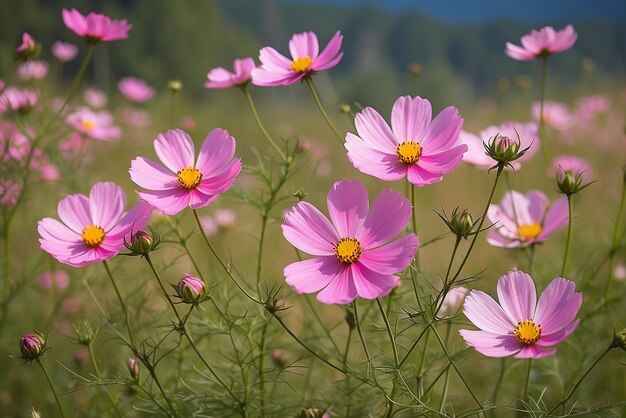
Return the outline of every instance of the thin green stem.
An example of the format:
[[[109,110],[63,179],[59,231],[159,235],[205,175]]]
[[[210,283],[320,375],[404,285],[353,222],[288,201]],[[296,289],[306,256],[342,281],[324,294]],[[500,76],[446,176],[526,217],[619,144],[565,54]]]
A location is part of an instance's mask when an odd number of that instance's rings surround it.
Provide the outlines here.
[[[616,221],[614,227],[612,243],[610,254],[609,268],[609,272],[606,286],[604,299],[607,300],[609,295],[611,285],[614,277],[614,273],[617,249],[619,248],[622,238],[623,228],[622,226],[624,210],[626,199],[626,178],[623,183],[620,201]]]
[[[261,224],[261,228],[259,240],[258,254],[257,261],[256,280],[256,284],[257,294],[261,295],[261,290],[260,286],[261,282],[262,262],[265,235],[268,217],[266,212],[262,217]]]
[[[407,181],[409,185],[411,198],[411,216],[412,222],[413,232],[417,237],[418,233],[418,229],[416,213],[415,186]],[[420,261],[420,252],[418,251],[415,256],[414,261],[415,268],[418,272],[421,270]]]
[[[142,362],[146,367],[157,387],[161,393],[165,401],[172,412],[172,416],[177,417],[178,414],[172,403],[167,395],[158,378],[155,371],[153,366],[147,362],[143,361]]]
[[[541,146],[542,151],[545,162],[548,166],[550,162],[548,149],[547,146],[547,140],[545,132],[545,117],[544,113],[545,105],[545,100],[546,86],[548,66],[548,59],[545,55],[542,59],[541,81],[540,92],[540,106],[539,127]]]
[[[37,358],[36,361],[43,371],[46,377],[50,387],[52,391],[58,407],[62,417],[66,417],[65,416],[60,400],[56,391],[53,383],[47,370],[39,358]]]
[[[313,99],[319,110],[326,122],[333,132],[336,137],[339,141],[341,146],[343,147],[344,139],[341,135],[336,127],[332,121],[329,117],[321,101],[312,81],[311,77],[305,77],[304,79],[312,95]]]
[[[268,322],[262,314],[263,325],[261,335],[261,341],[259,345],[259,362],[258,366],[259,368],[258,372],[259,376],[260,407],[259,413],[261,417],[265,417],[266,408],[265,389],[265,385],[263,373],[264,368],[265,350],[266,336],[267,332]]]
[[[567,237],[564,254],[560,277],[565,277],[566,268],[568,259],[571,238],[572,232],[572,221],[573,217],[572,204],[572,196],[567,194],[568,208],[568,224]]]
[[[98,380],[102,381],[101,375],[95,358],[91,341],[87,346],[88,351],[95,373]],[[122,417],[124,416],[118,408],[116,402],[107,386],[105,386],[105,391],[110,402],[118,416]]]
[[[495,405],[497,405],[497,401],[498,393],[501,387],[501,386],[504,376],[506,368],[506,358],[502,358],[501,361],[500,372],[495,386],[494,389],[492,397],[494,406]]]
[[[423,373],[426,356],[428,349],[428,344],[430,336],[429,328],[427,328],[426,335],[424,341],[424,345],[420,358],[420,360],[417,371],[418,371],[417,376],[418,381],[421,381],[423,377]]]
[[[78,88],[86,72],[89,63],[93,55],[96,43],[89,42],[87,52],[84,58],[78,73],[72,84],[69,89],[65,99],[62,105],[59,109],[56,115],[53,119],[48,122],[48,125],[51,125],[54,120],[62,113],[73,96]]]
[[[523,390],[522,401],[523,402],[525,402],[527,398],[531,372],[532,364],[532,358],[529,358],[527,362],[527,368],[525,382]]]
[[[367,359],[368,365],[368,374],[367,376],[369,380],[369,371],[371,368],[372,374],[372,378],[377,386],[377,383],[375,369],[373,366],[372,361],[367,344],[362,331],[360,321],[356,300],[352,302],[352,305],[354,313],[356,329],[360,339]]]
[[[439,411],[443,413],[444,411],[448,390],[449,378],[449,367],[447,367],[445,371],[445,376],[442,394],[442,398],[441,398]],[[451,329],[451,323],[447,321],[446,328],[446,335],[445,342],[447,346],[450,337]]]
[[[377,305],[383,318],[390,342],[392,346],[394,361],[394,376],[397,371],[399,363],[399,358],[396,344],[393,331],[391,327],[384,309],[380,302],[379,298],[376,298]],[[385,416],[388,418],[392,416],[393,409],[395,405],[392,399],[395,397],[397,388],[395,375],[394,377],[391,396],[388,399],[388,405],[387,412]]]
[[[353,332],[353,328],[349,326],[349,330],[343,357],[343,362],[342,360],[345,369],[347,370],[348,366],[348,356],[351,343],[352,334]]]
[[[112,284],[119,301],[122,308],[128,333],[130,342],[134,351],[136,349],[136,345],[135,345],[133,333],[130,325],[130,321],[128,311],[126,305],[117,285],[114,279],[110,269],[106,260],[104,260],[103,263],[104,266],[111,283]]]
[[[557,410],[560,406],[565,405],[575,392],[579,386],[585,378],[591,371],[610,350],[615,347],[611,345],[601,353],[601,354],[586,371],[572,388],[566,397],[565,397],[546,414],[550,415]]]
[[[288,163],[288,159],[282,150],[278,146],[266,129],[263,124],[260,118],[255,105],[246,85],[241,88],[241,89],[245,96],[250,109],[254,119],[262,134],[267,141],[270,145],[281,158],[285,163]]]

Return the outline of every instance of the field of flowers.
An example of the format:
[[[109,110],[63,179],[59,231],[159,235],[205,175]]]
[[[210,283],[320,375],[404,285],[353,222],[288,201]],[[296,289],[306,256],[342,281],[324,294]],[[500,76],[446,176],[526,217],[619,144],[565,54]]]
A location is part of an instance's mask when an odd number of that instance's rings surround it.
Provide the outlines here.
[[[315,80],[330,77],[343,58],[341,29],[327,40],[311,32],[295,33],[287,44],[268,46],[207,73],[204,92],[221,100],[197,107],[185,93],[202,86],[185,86],[177,79],[157,88],[132,75],[119,80],[117,92],[105,92],[85,82],[95,51],[109,41],[121,49],[133,32],[129,21],[97,13],[63,9],[59,16],[76,43],[37,39],[25,32],[16,50],[16,62],[0,79],[0,140],[3,162],[0,171],[0,370],[0,404],[3,416],[334,417],[392,417],[623,416],[626,409],[625,223],[626,177],[626,86],[611,82],[594,84],[595,90],[573,86],[557,101],[550,64],[575,47],[579,37],[574,26],[538,28],[501,46],[504,54],[516,61],[532,61],[538,75],[535,87],[501,81],[499,96],[461,112],[454,102],[439,110],[411,83],[401,97],[385,97],[386,110],[363,103],[337,103]],[[289,89],[309,102],[263,100],[268,91]],[[66,64],[76,59],[82,62],[70,85],[58,79]],[[409,67],[415,81],[421,76],[420,64]]]

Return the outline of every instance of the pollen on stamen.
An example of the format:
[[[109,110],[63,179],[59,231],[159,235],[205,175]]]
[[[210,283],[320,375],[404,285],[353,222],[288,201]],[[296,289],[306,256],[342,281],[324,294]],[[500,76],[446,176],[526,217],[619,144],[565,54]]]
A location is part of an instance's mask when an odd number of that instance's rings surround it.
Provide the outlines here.
[[[345,237],[340,239],[334,247],[335,255],[339,261],[343,262],[347,264],[351,264],[357,261],[362,253],[362,248],[359,242],[356,238],[349,238]]]
[[[202,173],[197,169],[193,167],[188,167],[178,171],[177,174],[177,178],[181,187],[190,190],[195,189],[202,180]]]
[[[297,72],[304,72],[308,71],[311,67],[313,63],[312,59],[308,56],[303,56],[305,57],[300,57],[292,61],[291,66],[292,69]]]
[[[94,247],[98,247],[104,240],[106,235],[104,230],[102,227],[95,225],[86,226],[82,231],[81,237],[83,241],[87,246]]]
[[[95,127],[95,123],[93,121],[89,120],[82,120],[80,123],[84,129],[89,131],[93,129]]]
[[[535,324],[532,320],[528,319],[518,323],[513,333],[518,340],[521,344],[531,345],[537,342],[541,336],[541,325]]]
[[[418,142],[412,141],[404,141],[396,147],[396,154],[401,162],[405,164],[413,164],[417,162],[421,156],[423,151],[421,146]]]
[[[516,228],[520,239],[524,241],[531,240],[536,238],[542,233],[542,227],[539,223],[535,223],[520,225]]]

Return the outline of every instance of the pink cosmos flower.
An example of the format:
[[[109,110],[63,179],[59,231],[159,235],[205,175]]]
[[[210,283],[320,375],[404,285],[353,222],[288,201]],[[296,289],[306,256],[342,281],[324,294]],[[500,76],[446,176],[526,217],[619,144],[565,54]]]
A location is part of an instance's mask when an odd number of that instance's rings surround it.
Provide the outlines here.
[[[125,214],[126,198],[123,188],[113,183],[97,183],[92,186],[89,197],[81,194],[70,195],[61,200],[58,205],[58,214],[62,222],[49,218],[44,218],[38,222],[39,241],[42,249],[50,254],[60,262],[75,267],[81,267],[112,258],[125,248],[124,239],[131,231],[143,228],[146,224],[152,212],[152,207],[145,202],[139,202],[129,211]]]
[[[0,179],[0,206],[4,206],[11,207],[16,205],[19,196],[21,192],[22,188],[21,184],[20,184],[8,179]]]
[[[489,168],[495,165],[495,161],[486,154],[483,143],[486,143],[497,134],[508,137],[516,141],[519,136],[520,144],[520,149],[524,149],[529,148],[527,152],[517,160],[511,163],[514,169],[519,169],[522,162],[531,160],[540,149],[540,142],[538,132],[538,125],[533,122],[524,122],[504,121],[500,126],[489,126],[477,135],[462,130],[459,136],[459,142],[468,145],[468,150],[463,156],[463,161],[481,168]]]
[[[95,87],[89,87],[83,92],[83,97],[86,103],[90,106],[94,108],[101,108],[107,105],[108,100],[107,96],[104,92],[99,89]]]
[[[520,271],[512,271],[500,277],[497,286],[499,303],[482,291],[472,290],[465,300],[464,313],[469,320],[481,330],[475,331],[463,329],[459,331],[466,343],[482,354],[491,357],[504,357],[512,355],[516,358],[543,358],[556,353],[556,348],[551,348],[563,341],[575,330],[579,322],[575,318],[582,304],[582,293],[575,292],[575,282],[559,277],[555,278],[545,289],[538,300],[534,283],[529,275]]]
[[[550,55],[568,50],[573,46],[577,38],[577,34],[572,25],[568,25],[560,31],[555,31],[553,27],[549,26],[543,28],[538,31],[532,30],[530,34],[522,36],[520,46],[507,42],[505,46],[505,54],[514,59],[522,61],[528,61],[549,56]]]
[[[39,286],[45,289],[49,289],[54,288],[62,290],[67,288],[69,284],[69,276],[66,271],[60,270],[52,272],[46,272],[42,274],[39,278]]]
[[[568,209],[566,197],[561,197],[551,204],[545,194],[538,190],[531,190],[525,195],[515,191],[510,191],[505,194],[499,205],[491,204],[488,210],[487,219],[495,225],[488,231],[487,240],[490,244],[498,247],[513,248],[525,246],[544,241],[557,231],[566,225],[568,218]]]
[[[137,192],[140,197],[165,214],[174,215],[180,212],[188,206],[195,209],[207,206],[229,189],[242,168],[240,158],[234,158],[236,144],[235,139],[225,129],[213,129],[207,136],[195,161],[195,148],[192,140],[188,134],[181,130],[171,130],[163,134],[159,134],[154,142],[155,151],[165,166],[139,156],[131,162],[130,173],[132,181],[146,190]]]
[[[22,42],[16,50],[19,55],[23,57],[29,57],[34,54],[34,52],[38,50],[37,43],[33,37],[28,33],[24,32],[22,36]]]
[[[0,96],[0,114],[11,110],[15,112],[27,112],[35,106],[39,98],[39,94],[35,90],[29,89],[22,89],[14,87],[9,87],[4,90]]]
[[[40,80],[45,78],[48,72],[48,63],[43,60],[28,60],[19,66],[16,71],[18,77],[24,80],[32,80],[30,79]]]
[[[78,52],[78,48],[75,44],[59,41],[55,41],[52,45],[51,49],[52,53],[59,61],[64,62],[68,62],[74,59]]]
[[[411,214],[410,204],[401,194],[388,189],[380,193],[370,210],[368,192],[358,180],[342,180],[334,184],[329,191],[327,201],[331,221],[309,202],[301,201],[286,214],[282,227],[283,236],[299,250],[318,257],[293,263],[285,267],[284,274],[287,282],[298,294],[319,292],[316,299],[325,304],[348,304],[358,296],[367,299],[373,299],[387,295],[392,289],[400,284],[398,274],[407,268],[418,250],[418,238],[413,234],[408,234],[392,242],[388,242],[404,230]]]
[[[151,124],[152,120],[150,112],[141,109],[137,109],[132,107],[124,107],[119,109],[119,115],[126,124],[136,128],[146,128]]]
[[[253,58],[248,57],[241,59],[235,59],[233,63],[234,74],[222,67],[215,68],[209,71],[207,75],[207,81],[204,85],[206,88],[221,89],[229,88],[235,86],[245,86],[252,78],[252,72],[256,65]]]
[[[560,131],[564,131],[570,128],[574,121],[571,113],[566,105],[562,103],[546,101],[544,104],[544,124]],[[540,118],[540,102],[536,102],[532,104],[531,112],[534,120],[539,122]]]
[[[557,178],[557,181],[561,181],[565,172],[570,171],[574,177],[578,177],[580,175],[583,183],[589,183],[594,177],[592,169],[588,161],[579,157],[571,155],[561,155],[553,159],[552,164],[549,170],[549,174]]]
[[[152,87],[143,80],[135,77],[124,77],[118,83],[118,89],[127,99],[133,102],[141,103],[146,102],[153,98],[155,91],[153,87]]]
[[[464,120],[455,107],[450,106],[441,111],[433,121],[430,101],[419,97],[401,96],[394,104],[391,116],[391,128],[377,111],[369,107],[358,113],[355,118],[355,124],[358,136],[347,132],[345,146],[348,151],[348,158],[355,167],[362,172],[386,181],[396,181],[406,176],[409,182],[419,187],[441,181],[444,175],[450,172],[461,162],[463,155],[468,149],[467,145],[456,143]]]
[[[87,108],[79,108],[73,113],[67,116],[66,123],[78,132],[97,140],[107,141],[119,139],[121,136],[121,127],[113,125],[113,116],[107,111],[94,112]]]
[[[290,85],[316,72],[327,70],[337,65],[344,54],[340,50],[342,43],[343,37],[338,30],[323,51],[319,54],[319,46],[316,34],[312,32],[306,32],[293,35],[289,43],[291,59],[284,56],[271,47],[265,47],[260,50],[259,57],[261,66],[252,70],[252,83],[259,86],[271,86]]]
[[[129,30],[133,27],[125,20],[113,20],[107,16],[102,14],[91,12],[86,17],[75,9],[68,10],[63,8],[62,13],[63,20],[66,27],[74,32],[79,36],[85,39],[89,42],[94,43],[101,41],[111,41],[127,39]]]
[[[453,315],[455,314],[463,303],[465,299],[469,292],[469,289],[462,287],[454,287],[447,293],[442,304],[441,311],[442,314]]]

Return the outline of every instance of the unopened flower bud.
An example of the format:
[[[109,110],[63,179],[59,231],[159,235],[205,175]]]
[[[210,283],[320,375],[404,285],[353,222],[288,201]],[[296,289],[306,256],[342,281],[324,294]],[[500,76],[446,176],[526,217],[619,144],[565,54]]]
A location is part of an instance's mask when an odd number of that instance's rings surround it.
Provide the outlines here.
[[[613,340],[611,344],[611,348],[616,348],[614,347],[620,348],[625,351],[626,351],[626,329],[622,329],[622,330],[618,332],[614,332],[613,339]]]
[[[206,300],[206,290],[204,282],[200,279],[194,276],[187,274],[184,278],[180,280],[176,287],[177,294],[181,301],[188,304],[196,304]]]
[[[283,369],[287,366],[288,362],[288,358],[284,350],[279,348],[277,348],[272,350],[271,354],[271,358],[275,366],[280,369]]]
[[[38,359],[42,355],[46,349],[44,336],[37,332],[33,332],[35,333],[30,333],[23,336],[20,341],[20,351],[24,360],[31,361]]]
[[[89,355],[88,350],[83,347],[80,347],[74,352],[73,357],[74,362],[77,366],[81,367],[87,364],[87,363],[89,359]]]
[[[183,83],[179,80],[170,80],[168,83],[168,88],[173,94],[177,93],[181,91],[183,87]]]
[[[524,155],[528,148],[521,150],[521,143],[519,139],[512,139],[504,135],[497,134],[484,144],[486,154],[498,163],[497,166],[510,166],[510,163],[518,159]]]
[[[126,362],[127,368],[131,377],[135,380],[138,380],[139,376],[139,368],[138,361],[134,358],[128,358]]]
[[[441,311],[446,314],[450,315],[454,315],[458,310],[463,303],[465,299],[469,292],[469,289],[462,287],[456,287],[451,289],[446,295],[442,304]]]
[[[124,244],[131,253],[127,255],[140,256],[144,256],[150,252],[157,250],[160,245],[160,237],[151,229],[151,233],[141,230],[135,232],[131,232],[130,243],[128,243],[124,238]]]
[[[421,64],[417,62],[411,62],[408,67],[409,71],[409,74],[414,77],[416,77],[420,76],[423,70],[423,68]]]
[[[450,222],[450,228],[453,233],[459,237],[467,238],[472,232],[474,225],[474,221],[470,213],[465,210],[459,212],[454,210]]]
[[[352,311],[348,310],[346,313],[345,318],[345,320],[350,330],[353,330],[356,326],[356,321],[354,315]]]
[[[318,408],[314,407],[309,407],[302,410],[299,417],[302,418],[330,418],[330,414],[327,412]]]
[[[305,190],[301,188],[292,194],[292,195],[297,198],[300,201],[304,200],[308,195],[308,193],[304,191]]]
[[[352,113],[351,112],[351,107],[349,104],[345,103],[341,103],[340,105],[340,109],[341,113],[348,114]]]
[[[89,322],[85,320],[77,323],[73,325],[75,332],[77,336],[77,343],[80,345],[89,346],[94,339],[97,332],[94,332]]]
[[[20,59],[25,60],[37,58],[40,55],[42,47],[40,43],[38,42],[27,33],[25,32],[22,37],[22,43],[18,46],[17,50],[17,54]]]

